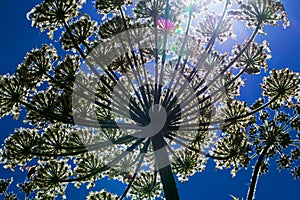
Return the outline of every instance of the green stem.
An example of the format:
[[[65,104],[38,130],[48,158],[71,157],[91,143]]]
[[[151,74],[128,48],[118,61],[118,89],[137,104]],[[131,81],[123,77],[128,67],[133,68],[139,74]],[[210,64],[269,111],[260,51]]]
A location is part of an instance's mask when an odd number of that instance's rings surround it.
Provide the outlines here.
[[[260,155],[256,163],[253,174],[252,175],[250,186],[248,191],[247,200],[253,200],[256,187],[258,178],[259,177],[259,173],[261,168],[261,166],[268,151],[271,145],[268,144],[264,149]]]
[[[164,166],[166,162],[170,161],[169,160],[168,151],[167,153],[167,148],[165,148],[165,142],[163,138],[160,134],[158,134],[152,138],[152,142],[154,151],[155,159],[157,166],[161,179],[161,181],[163,185],[164,195],[166,200],[179,200],[179,197],[176,184],[173,173],[172,172],[171,165],[169,164],[166,166]]]

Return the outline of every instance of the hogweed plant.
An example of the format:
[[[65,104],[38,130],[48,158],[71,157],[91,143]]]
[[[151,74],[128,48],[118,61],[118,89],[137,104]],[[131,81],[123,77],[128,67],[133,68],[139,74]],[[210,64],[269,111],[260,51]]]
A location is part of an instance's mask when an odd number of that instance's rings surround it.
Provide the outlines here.
[[[261,84],[262,96],[252,105],[239,100],[241,86],[246,86],[243,74],[254,75],[268,70],[267,60],[271,57],[267,41],[261,42],[256,41],[256,36],[264,37],[265,26],[281,24],[285,27],[289,25],[283,4],[277,0],[134,0],[97,0],[94,5],[99,17],[93,21],[88,13],[80,11],[86,2],[82,0],[45,0],[28,12],[28,19],[42,32],[46,31],[52,44],[45,44],[40,48],[28,52],[13,74],[1,75],[0,80],[0,116],[12,115],[17,119],[21,116],[27,128],[19,128],[5,140],[1,152],[1,162],[5,168],[27,170],[27,179],[17,185],[26,195],[26,199],[54,199],[59,196],[66,198],[65,191],[70,183],[79,188],[85,183],[90,189],[97,181],[106,177],[125,184],[126,188],[120,197],[105,190],[89,192],[87,199],[161,199],[174,200],[179,199],[175,179],[183,182],[188,181],[191,176],[204,170],[209,159],[215,160],[217,169],[229,168],[233,176],[242,168],[253,168],[247,199],[253,200],[258,177],[268,171],[269,160],[276,159],[279,169],[287,168],[297,180],[300,175],[300,168],[296,162],[300,156],[299,112],[299,74],[288,69],[271,70],[269,76],[264,78]],[[220,47],[229,39],[234,41],[236,35],[234,27],[238,24],[245,26],[251,33],[241,42],[222,51]],[[17,199],[16,194],[6,192],[11,180],[1,180],[0,191],[6,199]]]

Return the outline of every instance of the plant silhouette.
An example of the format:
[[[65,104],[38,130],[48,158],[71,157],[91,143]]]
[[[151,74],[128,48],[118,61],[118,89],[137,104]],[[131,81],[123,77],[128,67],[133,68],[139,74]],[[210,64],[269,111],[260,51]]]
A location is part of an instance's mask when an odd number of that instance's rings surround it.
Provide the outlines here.
[[[59,196],[66,198],[65,191],[69,183],[78,187],[87,182],[90,189],[97,181],[105,177],[124,183],[126,188],[120,197],[105,190],[89,193],[87,199],[159,199],[175,200],[180,198],[177,190],[176,179],[182,182],[188,181],[191,176],[204,170],[209,159],[215,160],[217,169],[228,168],[234,177],[239,169],[254,166],[246,199],[253,200],[258,177],[268,171],[269,160],[276,159],[279,169],[286,168],[298,180],[300,168],[295,161],[300,157],[299,142],[299,73],[287,69],[271,70],[269,76],[265,77],[260,85],[262,96],[251,106],[239,99],[241,86],[248,86],[243,74],[254,75],[268,70],[267,61],[271,56],[267,41],[257,42],[256,36],[263,35],[266,26],[281,24],[285,27],[290,25],[283,4],[276,0],[221,0],[217,1],[201,0],[97,0],[93,5],[99,16],[98,20],[91,19],[90,15],[81,11],[86,2],[82,0],[46,0],[35,6],[27,15],[33,26],[47,32],[52,44],[45,44],[40,48],[28,52],[13,74],[0,76],[0,116],[13,115],[17,120],[22,110],[26,113],[23,120],[29,128],[19,128],[5,140],[0,156],[2,165],[12,170],[17,167],[27,170],[27,177],[24,183],[17,184],[21,191],[26,193],[26,199],[54,199]],[[235,24],[241,24],[253,32],[224,52],[219,49],[229,40],[235,40]],[[12,183],[12,179],[0,181],[0,191],[6,199],[17,199],[15,194],[7,192],[8,185]]]

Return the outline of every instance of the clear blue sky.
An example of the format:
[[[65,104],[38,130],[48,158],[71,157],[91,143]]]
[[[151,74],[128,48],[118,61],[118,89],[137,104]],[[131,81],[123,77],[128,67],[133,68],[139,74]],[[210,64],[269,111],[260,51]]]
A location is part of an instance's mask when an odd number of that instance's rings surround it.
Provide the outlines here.
[[[45,33],[41,33],[36,29],[30,26],[31,22],[26,20],[26,13],[36,4],[41,1],[36,0],[16,1],[18,0],[1,1],[0,16],[0,23],[1,27],[0,36],[1,40],[0,67],[0,74],[13,73],[17,66],[23,59],[25,53],[35,47],[39,47],[44,43],[49,43]],[[251,169],[243,170],[237,174],[236,178],[232,179],[228,171],[215,171],[212,162],[209,162],[206,171],[196,175],[190,179],[190,181],[184,184],[178,184],[179,192],[182,200],[223,200],[232,199],[228,196],[232,194],[239,197],[245,197],[247,190],[251,174]],[[299,10],[300,6],[300,1],[285,0],[286,9],[292,26],[285,30],[280,27],[277,28],[271,27],[267,29],[268,34],[265,38],[271,43],[270,47],[272,51],[272,58],[269,63],[269,68],[283,68],[287,67],[295,71],[299,72],[300,62],[300,14]],[[300,181],[294,181],[292,176],[285,171],[278,172],[275,167],[271,167],[270,173],[260,178],[257,190],[257,200],[280,200],[284,199],[289,200],[299,199]],[[247,76],[247,87],[242,90],[242,99],[251,102],[260,94],[257,84],[261,82],[262,76]],[[17,127],[22,126],[22,124],[8,117],[0,120],[0,142],[3,143],[3,140]],[[108,187],[117,192],[122,191],[120,185],[113,182],[103,181],[95,187]],[[68,199],[77,200],[85,199],[81,196],[81,192],[76,193],[76,190],[68,190]],[[8,177],[9,173],[0,166],[0,177]],[[20,174],[19,180],[25,180],[25,174]]]

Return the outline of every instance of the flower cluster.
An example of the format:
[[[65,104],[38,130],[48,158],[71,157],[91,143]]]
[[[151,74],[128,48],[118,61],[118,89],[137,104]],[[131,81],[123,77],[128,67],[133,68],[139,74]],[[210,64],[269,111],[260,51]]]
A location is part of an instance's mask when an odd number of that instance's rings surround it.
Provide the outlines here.
[[[225,122],[227,122],[227,125],[222,129],[233,133],[234,135],[235,133],[235,131],[248,126],[249,125],[250,125],[254,118],[252,115],[248,115],[248,114],[250,111],[249,107],[248,107],[246,102],[242,102],[237,100],[232,100],[234,101],[228,101],[226,106],[223,108],[222,109],[222,113],[224,116]]]
[[[62,183],[62,180],[67,180],[72,173],[71,168],[71,166],[67,164],[66,160],[51,160],[46,162],[42,161],[39,162],[39,165],[36,170],[37,171],[34,180],[35,183],[39,189],[37,192],[37,199],[53,198],[54,198],[59,194],[63,195],[63,199],[66,199],[65,192],[66,187],[66,183]]]
[[[11,165],[16,165],[25,166],[27,161],[30,161],[33,157],[32,153],[36,147],[38,136],[37,130],[34,130],[21,128],[17,130],[16,130],[14,134],[13,134],[5,140],[5,147],[3,151],[3,155],[2,156],[6,163],[13,164]]]
[[[228,18],[223,19],[223,17],[218,15],[206,15],[205,19],[203,21],[196,25],[196,32],[198,32],[203,40],[207,42],[210,41],[211,37],[213,36],[219,40],[220,42],[224,42],[230,37],[234,37],[234,35],[232,29],[232,22],[231,18],[227,17]],[[222,20],[221,24],[220,20]]]
[[[81,9],[83,4],[85,3],[85,0],[67,0],[63,1],[57,0],[45,0],[44,2],[40,4],[35,7],[27,14],[27,18],[31,20],[32,22],[32,26],[41,28],[41,31],[45,31],[46,29],[50,30],[48,34],[51,40],[53,38],[53,34],[55,30],[59,27],[63,27],[67,21],[71,20],[75,18],[79,15],[79,9]]]
[[[165,5],[166,7],[165,1],[161,0],[142,0],[138,1],[134,11],[135,11],[136,16],[139,18],[145,18],[156,19],[159,17],[157,16],[162,16],[165,10]]]
[[[260,45],[255,42],[252,42],[249,46],[242,54],[235,63],[235,67],[243,67],[245,72],[249,74],[258,74],[260,73],[260,69],[264,69],[266,71],[268,66],[267,61],[267,60],[271,58],[271,55],[269,53],[270,51],[268,47],[270,45],[265,41]],[[240,52],[241,52],[244,47],[243,45],[236,45],[232,53],[233,55],[232,59],[235,59]]]
[[[114,9],[118,9],[125,5],[128,5],[133,3],[133,1],[131,0],[96,0],[96,10],[97,8],[102,15],[102,13],[106,13],[106,14],[113,11]]]
[[[271,159],[276,159],[277,164],[279,169],[285,169],[290,171],[293,176],[297,179],[299,178],[299,174],[297,174],[298,166],[297,160],[298,160],[300,156],[300,151],[298,147],[299,143],[298,137],[295,133],[296,128],[291,125],[295,120],[296,122],[299,114],[296,112],[292,115],[289,108],[283,109],[277,108],[274,110],[265,110],[260,113],[259,121],[253,124],[253,125],[249,130],[249,134],[250,142],[252,143],[255,150],[254,155],[256,154],[260,156],[262,161],[261,163],[257,162],[257,170],[259,166],[259,175],[268,172],[269,168],[269,163]]]
[[[272,70],[269,77],[265,77],[263,81],[263,84],[260,85],[263,90],[263,95],[272,98],[276,98],[275,102],[281,105],[285,103],[289,103],[293,104],[292,101],[293,98],[299,96],[299,85],[300,81],[299,77],[299,73],[294,72],[286,68],[285,69],[279,70]]]
[[[212,152],[216,155],[217,159],[215,160],[217,169],[229,168],[233,167],[231,171],[231,173],[233,177],[236,175],[237,171],[243,167],[247,167],[248,166],[250,161],[249,152],[251,152],[249,141],[247,139],[244,133],[240,132],[239,132],[234,135],[228,135],[218,141],[215,148]]]
[[[131,195],[131,199],[135,200],[142,199],[148,199],[153,200],[156,198],[161,196],[161,187],[162,187],[156,175],[151,173],[142,173],[144,172],[140,173],[136,180],[132,186],[130,193]]]
[[[194,13],[198,13],[202,11],[206,10],[208,5],[211,1],[205,0],[197,1],[199,0],[179,0],[177,1],[171,1],[171,5],[174,5],[176,9],[177,8],[179,12],[183,12],[182,13],[187,15],[191,13],[194,14]]]
[[[100,156],[95,153],[86,153],[88,154],[84,154],[77,158],[74,163],[75,163],[77,167],[74,170],[74,175],[78,177],[83,177],[91,173],[93,173],[104,165],[104,161],[101,161],[101,156]],[[100,174],[96,174],[89,179],[84,180],[89,182],[89,184],[86,188],[90,188],[94,186],[94,182],[99,179],[100,179],[102,175]]]
[[[67,31],[61,36],[60,41],[64,50],[75,49],[75,50],[81,46],[79,45],[82,45],[86,47],[87,47],[92,43],[88,40],[91,36],[96,35],[97,26],[97,22],[95,21],[90,20],[90,17],[85,15],[86,16],[83,16],[78,20],[71,24],[68,29],[69,29],[72,35]]]
[[[44,82],[49,80],[49,72],[54,69],[54,64],[60,59],[54,46],[44,45],[39,49],[34,49],[27,53],[24,60],[18,67],[16,71],[16,73],[20,78],[26,87],[32,90],[34,90]]]
[[[69,55],[68,53],[64,59],[64,60],[58,63],[54,70],[54,79],[50,80],[50,81],[53,85],[57,87],[62,88],[62,86],[69,86],[71,89],[73,85],[78,74],[78,69],[79,69],[81,64],[80,59],[80,57],[76,55]]]
[[[0,96],[0,104],[1,108],[0,113],[0,117],[2,117],[10,114],[14,115],[14,119],[18,119],[21,110],[20,107],[21,106],[20,102],[24,101],[28,91],[24,86],[24,84],[22,80],[18,77],[13,75],[7,75],[0,76],[0,91],[1,89]]]
[[[289,26],[289,22],[286,16],[287,15],[285,9],[281,1],[276,0],[247,0],[246,2],[240,1],[239,2],[239,11],[231,12],[230,13],[234,15],[237,19],[241,20],[245,20],[248,27],[254,27],[261,26],[266,24],[270,24],[276,26],[278,25],[278,21],[283,21],[283,26],[285,27]]]
[[[116,16],[111,19],[104,22],[99,29],[99,35],[101,39],[105,39],[113,37],[113,36],[123,32],[126,31],[126,25],[122,22],[124,22],[122,18],[120,16]],[[129,19],[126,19],[127,22],[129,22]]]
[[[227,95],[222,99],[226,101],[234,98],[235,97],[240,96],[240,88],[245,85],[245,84],[244,80],[240,77],[234,76],[234,74],[230,72],[223,74],[222,77],[214,83],[213,86],[214,87],[218,90],[225,93]]]
[[[100,200],[98,199],[105,200],[117,200],[118,198],[118,196],[114,194],[112,194],[104,190],[102,190],[98,192],[90,192],[87,197],[87,200]]]
[[[173,173],[177,175],[179,181],[184,182],[188,181],[190,176],[193,176],[196,172],[200,172],[204,170],[205,168],[205,164],[206,160],[204,156],[201,157],[198,153],[186,150],[186,151],[179,152],[177,156],[176,154],[175,161],[172,163]]]

